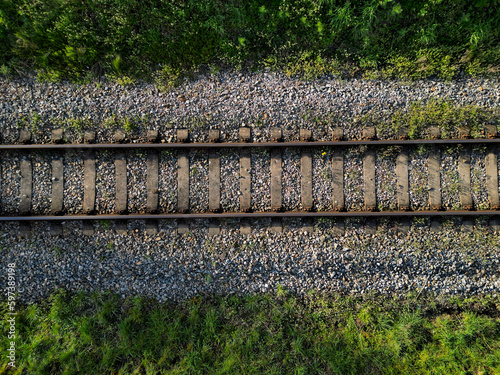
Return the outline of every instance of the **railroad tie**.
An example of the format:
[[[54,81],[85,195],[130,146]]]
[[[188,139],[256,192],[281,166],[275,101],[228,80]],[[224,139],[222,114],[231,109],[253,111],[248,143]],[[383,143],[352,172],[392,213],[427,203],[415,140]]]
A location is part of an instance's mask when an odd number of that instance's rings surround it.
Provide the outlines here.
[[[313,193],[312,189],[313,185],[312,178],[312,149],[307,147],[302,149],[301,154],[301,202],[302,210],[309,211],[313,211]],[[314,232],[314,223],[312,219],[303,217],[302,224],[303,231],[311,233]],[[300,141],[312,141],[313,139],[311,130],[305,129],[300,129]]]
[[[178,153],[178,173],[177,210],[181,213],[187,213],[189,209],[189,154],[185,149],[181,149]],[[187,143],[189,140],[189,134],[187,129],[177,129],[177,136],[178,142]],[[180,219],[177,224],[177,233],[182,234],[187,233],[189,229],[188,223]]]
[[[474,227],[474,226],[472,218],[464,217],[462,221],[462,231],[468,233],[472,232]]]
[[[408,161],[408,152],[406,149],[402,149],[399,153],[397,157],[396,164],[397,188],[397,199],[398,209],[406,211],[410,209],[409,194]]]
[[[121,235],[125,235],[128,233],[128,229],[127,220],[116,220],[115,223],[115,229],[116,233]]]
[[[214,213],[219,212],[221,208],[220,203],[220,153],[216,150],[210,150],[209,153],[209,211]],[[220,227],[218,219],[211,219],[209,223],[209,236],[218,235],[220,232]],[[209,132],[209,138],[211,142],[220,142],[220,129],[211,129]]]
[[[251,212],[251,150],[243,147],[240,151],[240,212]],[[247,127],[241,127],[239,131],[240,142],[251,142],[251,129]],[[249,221],[245,220],[240,220],[240,234],[251,234],[251,227]]]
[[[276,148],[271,150],[271,209],[277,212],[282,210],[282,153],[280,149]],[[283,226],[280,219],[272,219],[271,227],[271,231],[279,233],[282,232]],[[279,128],[274,128],[270,130],[273,141],[282,141],[282,130]]]
[[[496,210],[500,209],[499,193],[498,184],[498,170],[497,147],[489,147],[486,156],[485,160],[486,174],[486,186],[487,192],[490,208]]]
[[[484,125],[484,136],[485,134],[486,138],[493,139],[497,137],[498,133],[497,126],[495,125]]]
[[[396,224],[395,225],[395,230],[398,232],[405,233],[409,232],[410,228],[410,222],[409,218],[399,218]]]
[[[94,222],[89,220],[85,220],[84,222],[83,220],[83,226],[82,231],[83,235],[88,236],[89,236],[93,235],[95,231],[94,228]]]
[[[365,153],[363,159],[363,165],[364,199],[364,209],[368,211],[376,211],[376,190],[375,169],[376,155],[375,150],[369,148]]]
[[[189,222],[185,220],[181,219],[177,221],[177,234],[181,235],[185,234],[189,232]]]
[[[158,164],[159,157],[158,152],[153,150],[149,150],[147,154],[147,158],[146,162],[147,166],[147,175],[146,186],[147,196],[146,209],[148,213],[156,213],[158,210],[158,195],[159,163]],[[158,230],[158,220],[146,220],[146,234],[151,235],[157,234]]]
[[[332,229],[332,233],[337,236],[341,236],[345,234],[345,220],[342,218],[336,218],[333,224]]]
[[[469,147],[463,147],[459,154],[458,170],[459,174],[460,185],[460,189],[459,193],[461,206],[465,210],[473,210],[473,203],[471,193],[471,185],[470,162],[470,151],[471,151]]]
[[[500,232],[500,218],[497,216],[495,216],[491,218],[489,224],[493,233],[499,234]]]
[[[96,165],[95,152],[91,150],[87,150],[83,153],[84,167],[84,189],[83,210],[84,214],[95,214],[96,187]],[[89,236],[94,234],[94,226],[92,222],[87,220],[83,222],[83,235]],[[95,143],[95,132],[91,131],[84,132],[84,143]]]
[[[25,221],[20,221],[19,224],[19,237],[26,239],[30,238],[31,234],[31,222]]]
[[[50,234],[53,236],[62,236],[63,234],[63,229],[62,222],[58,221],[50,221]]]
[[[23,129],[21,129],[20,132],[18,140],[18,143],[23,144],[27,144],[31,143],[31,140],[32,136],[30,131]]]
[[[486,174],[486,186],[490,209],[494,209],[496,210],[500,209],[499,195],[498,184],[498,155],[497,157],[498,147],[488,147],[486,156],[485,160]],[[500,218],[497,216],[495,216],[490,219],[490,227],[494,233],[500,233]],[[491,129],[489,129],[490,137],[493,138],[497,136],[496,128],[491,127]]]
[[[220,228],[219,219],[215,218],[211,218],[210,220],[209,218],[209,228],[208,235],[211,236],[219,235],[220,233]]]
[[[442,218],[440,217],[432,216],[430,222],[430,231],[436,233],[441,231],[442,227]]]
[[[365,234],[372,235],[376,234],[377,230],[378,223],[376,219],[374,218],[366,218],[365,223]]]
[[[240,212],[249,212],[251,209],[251,153],[250,149],[246,148],[242,148],[240,151],[240,193],[241,191],[240,200]],[[239,130],[241,142],[250,142],[250,128],[240,128]]]
[[[314,233],[315,227],[314,220],[313,218],[309,218],[306,217],[302,218],[302,230],[305,232],[310,233]]]
[[[313,209],[312,179],[312,152],[310,148],[303,148],[301,152],[301,196],[302,210],[309,211]],[[300,129],[300,135],[301,141],[310,141],[312,137],[312,133],[311,130],[305,129]]]
[[[63,211],[64,174],[63,173],[63,159],[61,154],[57,154],[53,156],[52,163],[52,192],[51,211],[50,209],[52,215],[60,215]],[[55,236],[62,235],[63,228],[61,222],[57,222],[53,221],[50,226],[51,230],[51,234]]]
[[[251,234],[251,225],[249,221],[250,220],[242,219],[240,221],[240,234],[248,235]]]

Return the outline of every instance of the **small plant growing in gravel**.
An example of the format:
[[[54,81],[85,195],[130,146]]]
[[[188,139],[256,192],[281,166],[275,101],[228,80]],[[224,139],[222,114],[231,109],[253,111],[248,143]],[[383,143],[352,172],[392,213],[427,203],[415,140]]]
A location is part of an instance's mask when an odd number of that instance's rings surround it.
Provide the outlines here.
[[[34,133],[38,131],[42,121],[42,116],[35,111],[33,112],[32,112],[30,121],[31,123],[31,131]]]
[[[62,252],[62,251],[61,247],[57,246],[56,245],[53,249],[53,250],[57,257],[61,257],[60,256]]]
[[[89,126],[91,122],[87,119],[83,118],[71,118],[66,121],[66,127],[75,131],[78,135],[82,135],[85,128]]]
[[[99,223],[105,230],[110,228],[110,221],[108,220],[99,220]]]
[[[180,69],[169,66],[164,66],[154,74],[154,77],[153,77],[155,85],[160,91],[164,92],[168,92],[181,85],[185,77],[185,75],[181,73]]]
[[[22,116],[21,118],[17,120],[16,125],[18,129],[26,128],[27,126],[27,120],[25,116]]]
[[[481,203],[477,205],[477,209],[480,210],[488,210],[489,208],[489,203]]]
[[[121,126],[126,133],[129,134],[133,132],[136,128],[137,127],[137,123],[132,119],[128,117],[125,117],[121,122]]]

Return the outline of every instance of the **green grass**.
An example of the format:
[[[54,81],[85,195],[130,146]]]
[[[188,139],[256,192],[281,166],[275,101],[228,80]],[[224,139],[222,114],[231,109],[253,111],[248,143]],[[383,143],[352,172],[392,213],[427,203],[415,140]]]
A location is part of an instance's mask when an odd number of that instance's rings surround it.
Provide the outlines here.
[[[124,85],[133,84],[139,77],[155,80],[160,88],[167,89],[178,84],[201,68],[214,73],[225,67],[258,69],[269,68],[311,79],[326,73],[348,76],[419,78],[433,76],[451,80],[460,70],[469,74],[497,74],[500,69],[500,1],[496,0],[272,0],[264,2],[255,0],[181,0],[173,2],[158,0],[94,0],[90,1],[2,0],[0,4],[0,74],[9,76],[28,70],[36,70],[40,79],[56,80],[66,78],[82,81],[98,76],[107,75]]]
[[[180,304],[161,304],[138,297],[123,300],[112,294],[68,294],[60,291],[41,303],[20,307],[18,311],[17,370],[13,371],[3,364],[0,373],[59,374],[101,374],[260,373],[299,374],[332,373],[346,374],[375,373],[410,374],[452,374],[473,373],[492,374],[500,372],[500,299],[490,297],[463,299],[412,295],[401,299],[378,296],[359,298],[310,294],[301,298],[289,294],[280,288],[275,295],[261,295],[195,298]],[[9,340],[3,334],[0,344],[0,350],[5,354]],[[6,313],[6,303],[2,303],[2,313]]]
[[[491,109],[471,104],[458,106],[449,101],[440,99],[430,99],[432,100],[411,103],[409,110],[399,110],[394,113],[389,120],[378,120],[368,117],[364,122],[373,122],[377,129],[377,134],[391,137],[395,135],[400,131],[408,135],[409,139],[418,139],[427,137],[426,131],[433,126],[440,128],[442,138],[457,137],[459,127],[465,127],[469,129],[472,137],[475,138],[483,137],[484,124],[493,124],[497,126],[500,122],[500,112],[496,109]]]

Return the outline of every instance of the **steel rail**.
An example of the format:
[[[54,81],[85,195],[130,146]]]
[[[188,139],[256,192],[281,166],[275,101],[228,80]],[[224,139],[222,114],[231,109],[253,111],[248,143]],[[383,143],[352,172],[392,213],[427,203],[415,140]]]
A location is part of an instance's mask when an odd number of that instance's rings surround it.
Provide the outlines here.
[[[481,210],[477,211],[455,210],[449,210],[445,211],[383,211],[379,212],[365,211],[354,211],[340,212],[336,211],[314,212],[299,212],[295,211],[287,212],[254,212],[250,213],[244,212],[212,213],[179,213],[145,214],[130,214],[126,215],[112,214],[80,215],[64,215],[52,216],[48,215],[28,216],[1,216],[0,221],[59,221],[82,220],[141,220],[182,219],[202,219],[225,218],[278,218],[309,217],[365,217],[369,218],[386,217],[414,217],[437,216],[483,216],[500,215],[500,210]]]
[[[481,138],[479,139],[430,139],[408,140],[350,140],[342,141],[278,142],[251,142],[247,143],[241,142],[215,143],[118,143],[94,144],[0,144],[0,151],[13,150],[85,150],[108,149],[211,149],[234,148],[275,148],[298,147],[315,147],[338,146],[345,147],[365,145],[378,146],[386,146],[431,145],[476,144],[500,144],[500,138]]]

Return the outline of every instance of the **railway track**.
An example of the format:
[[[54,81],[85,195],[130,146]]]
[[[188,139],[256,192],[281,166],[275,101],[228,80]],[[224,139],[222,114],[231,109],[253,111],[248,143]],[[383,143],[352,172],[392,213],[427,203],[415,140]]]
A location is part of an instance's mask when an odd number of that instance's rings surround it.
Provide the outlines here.
[[[209,130],[210,143],[190,143],[188,130],[182,129],[177,130],[177,143],[160,143],[157,131],[148,131],[147,138],[148,143],[124,143],[125,134],[119,130],[115,135],[115,143],[95,144],[95,133],[86,131],[83,144],[63,144],[63,132],[60,128],[52,132],[52,144],[30,144],[31,134],[22,130],[17,145],[0,145],[0,150],[4,155],[10,151],[26,153],[43,150],[52,153],[52,178],[50,215],[39,215],[32,212],[33,180],[33,165],[29,158],[20,161],[20,197],[18,215],[3,212],[0,221],[20,221],[20,236],[27,237],[30,232],[30,221],[51,221],[51,233],[57,235],[62,233],[62,222],[72,220],[84,220],[84,234],[91,235],[94,231],[92,220],[116,220],[116,231],[123,233],[127,232],[126,220],[146,219],[146,230],[150,235],[158,232],[158,219],[179,219],[177,233],[188,232],[188,219],[210,218],[209,234],[213,235],[219,233],[219,218],[241,218],[240,233],[250,233],[251,227],[248,220],[254,218],[272,218],[271,228],[277,232],[282,231],[281,219],[285,217],[302,217],[304,231],[314,231],[312,219],[316,217],[364,217],[374,219],[382,217],[402,218],[400,229],[408,230],[407,218],[420,216],[432,217],[431,228],[439,230],[439,217],[450,216],[463,216],[463,227],[472,227],[472,216],[489,216],[493,231],[500,231],[499,215],[500,211],[498,176],[498,146],[499,142],[496,126],[485,126],[484,138],[470,140],[468,132],[461,128],[458,139],[441,139],[438,128],[429,129],[430,139],[412,140],[405,139],[377,140],[375,128],[369,127],[364,130],[362,140],[344,140],[342,129],[335,129],[329,141],[313,141],[311,130],[301,129],[299,142],[283,142],[281,129],[272,129],[270,142],[251,142],[251,128],[239,128],[240,142],[222,143],[219,130]],[[386,146],[397,146],[396,170],[397,186],[397,210],[378,211],[375,170],[377,149]],[[79,150],[83,155],[84,164],[83,187],[83,215],[64,215],[64,177],[63,154],[64,150]],[[146,205],[144,213],[128,214],[127,209],[127,163],[126,150],[143,149],[146,153]],[[409,162],[409,148],[418,145],[428,145],[428,210],[412,210],[410,203]],[[444,210],[441,193],[441,150],[443,146],[463,144],[459,157],[458,168],[460,184],[460,210]],[[111,214],[96,213],[96,153],[99,149],[113,151],[115,172],[115,212]],[[362,158],[363,168],[362,179],[364,210],[347,211],[344,181],[344,149],[353,146],[366,146]],[[221,165],[220,150],[227,149],[239,149],[239,212],[224,212],[221,205]],[[190,212],[190,167],[189,152],[196,149],[208,150],[208,212]],[[260,198],[251,196],[252,188],[252,168],[251,149],[268,148],[270,155],[270,210],[259,212],[252,211],[252,202]],[[313,151],[319,147],[332,149],[331,161],[332,211],[317,211],[314,200]],[[175,150],[177,155],[177,212],[164,213],[159,204],[159,154],[160,150]],[[283,211],[283,151],[286,147],[300,149],[300,211]],[[480,209],[474,206],[471,189],[470,147],[480,144],[486,146],[485,169],[489,209]],[[334,223],[336,232],[343,233],[344,222],[339,220]]]

